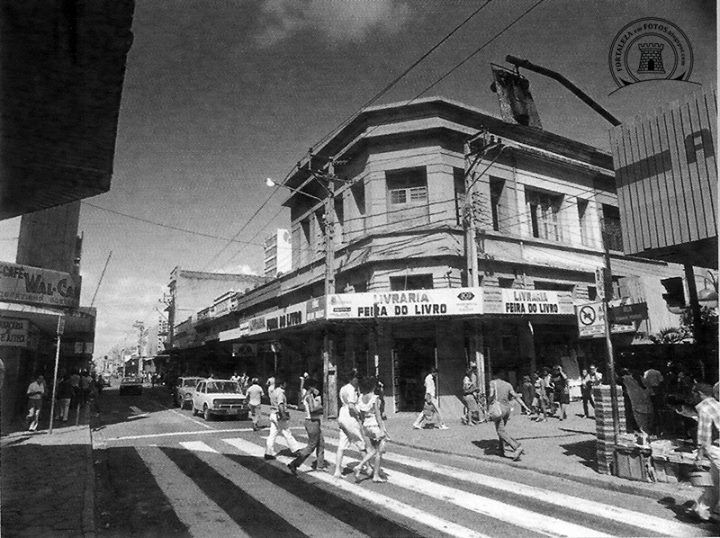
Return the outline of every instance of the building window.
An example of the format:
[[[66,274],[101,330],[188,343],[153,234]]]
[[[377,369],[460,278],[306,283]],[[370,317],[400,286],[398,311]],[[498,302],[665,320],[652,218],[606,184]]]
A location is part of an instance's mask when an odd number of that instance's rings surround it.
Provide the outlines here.
[[[501,211],[501,202],[505,181],[499,178],[491,177],[490,180],[490,190],[491,210],[493,230],[496,231],[500,231],[501,227],[500,217]]]
[[[499,277],[498,280],[498,286],[501,288],[505,288],[509,289],[513,287],[515,280],[514,278],[507,278]]]
[[[574,291],[574,284],[566,284],[549,281],[540,281],[536,280],[534,283],[535,290],[561,291],[567,291],[571,292]]]
[[[578,214],[580,234],[581,244],[584,246],[590,246],[591,243],[589,233],[588,213],[587,209],[589,204],[587,200],[585,200],[578,198],[577,200]]]
[[[418,275],[407,275],[392,277],[389,280],[391,291],[418,290],[419,289],[433,289],[433,274],[420,274]]]
[[[606,243],[606,247],[611,250],[623,251],[622,235],[619,208],[604,204],[602,207],[604,224],[604,239]]]
[[[428,193],[427,176],[425,167],[385,171],[387,190],[387,205],[388,223],[401,223],[406,226],[420,225],[429,223]]]
[[[526,189],[526,202],[528,209],[528,213],[530,217],[531,231],[533,237],[556,241],[561,241],[560,212],[563,197],[560,195],[530,190]]]
[[[596,286],[587,286],[588,299],[591,301],[595,301],[597,298],[597,290]]]
[[[459,226],[463,224],[463,212],[465,201],[465,171],[461,168],[454,167],[453,170],[454,190],[454,194],[456,217],[456,222]]]

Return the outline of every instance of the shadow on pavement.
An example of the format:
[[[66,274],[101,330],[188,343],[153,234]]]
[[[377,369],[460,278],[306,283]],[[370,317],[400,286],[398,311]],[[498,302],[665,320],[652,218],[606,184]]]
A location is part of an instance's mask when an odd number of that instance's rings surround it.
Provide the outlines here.
[[[583,466],[596,470],[597,466],[596,457],[596,451],[597,441],[593,439],[569,444],[561,444],[560,448],[564,450],[564,455],[576,457]]]

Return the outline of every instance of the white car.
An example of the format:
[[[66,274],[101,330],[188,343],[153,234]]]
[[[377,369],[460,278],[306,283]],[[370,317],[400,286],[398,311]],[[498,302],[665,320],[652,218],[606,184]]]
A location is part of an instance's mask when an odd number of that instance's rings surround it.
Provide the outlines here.
[[[231,380],[213,379],[206,379],[198,382],[192,397],[192,406],[193,416],[202,413],[205,420],[209,420],[214,416],[230,416],[239,418],[243,420],[247,420],[249,412],[246,396],[241,393],[239,384]]]

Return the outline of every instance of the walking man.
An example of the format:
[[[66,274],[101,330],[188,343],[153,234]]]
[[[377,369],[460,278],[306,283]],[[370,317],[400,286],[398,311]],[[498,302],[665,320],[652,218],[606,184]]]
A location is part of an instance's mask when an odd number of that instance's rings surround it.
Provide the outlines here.
[[[287,410],[287,401],[285,393],[286,384],[284,380],[275,379],[276,388],[270,396],[270,403],[271,407],[270,418],[270,431],[266,443],[266,451],[264,457],[267,460],[272,460],[276,458],[276,454],[274,448],[276,438],[278,434],[283,435],[291,452],[295,454],[302,448],[292,435],[288,427],[289,414]]]
[[[439,403],[437,395],[437,383],[436,379],[438,372],[437,368],[433,367],[425,378],[424,385],[425,383],[425,390],[426,400],[429,395],[430,402],[434,406],[440,424],[439,429],[446,430],[448,429],[447,425],[445,424],[439,409]],[[424,411],[421,411],[413,424],[413,428],[418,429],[422,429],[422,424],[425,419]]]
[[[34,381],[30,383],[27,390],[28,400],[28,414],[26,418],[29,422],[28,431],[36,431],[42,406],[42,399],[45,393],[45,384],[43,375],[38,375]]]
[[[259,384],[259,378],[253,378],[249,387],[247,388],[246,395],[248,399],[249,412],[253,425],[253,430],[256,431],[259,429],[259,417],[260,413],[262,396],[264,395],[264,391]]]
[[[693,509],[695,515],[704,521],[713,520],[720,523],[720,449],[717,438],[713,443],[713,431],[720,431],[720,402],[713,397],[713,387],[704,383],[697,383],[692,390],[699,401],[695,408],[698,414],[697,444],[698,448],[695,463],[699,464],[704,455],[710,462],[710,471],[712,479],[712,486],[704,488]]]
[[[365,444],[361,430],[360,419],[359,413],[356,408],[359,396],[358,391],[358,385],[359,381],[357,372],[354,370],[348,374],[348,382],[340,389],[339,398],[341,405],[338,417],[339,437],[334,475],[335,479],[342,477],[344,451],[353,443],[357,445],[360,451],[365,451]]]
[[[304,424],[308,437],[308,443],[288,466],[293,475],[297,475],[297,469],[313,451],[316,451],[316,457],[315,468],[319,471],[324,471],[325,467],[324,454],[324,439],[321,428],[321,419],[323,411],[322,403],[316,381],[312,379],[308,379],[305,383],[305,387],[307,391],[303,399],[303,404],[305,411],[305,419]]]
[[[498,417],[493,417],[497,434],[499,439],[500,452],[502,456],[506,456],[505,445],[508,445],[513,451],[508,455],[515,461],[519,460],[524,451],[520,443],[510,436],[505,429],[510,416],[510,400],[515,399],[529,412],[530,412],[526,405],[514,390],[511,384],[500,378],[496,373],[490,385],[489,401],[491,406],[494,402],[498,402],[501,408],[501,413]]]

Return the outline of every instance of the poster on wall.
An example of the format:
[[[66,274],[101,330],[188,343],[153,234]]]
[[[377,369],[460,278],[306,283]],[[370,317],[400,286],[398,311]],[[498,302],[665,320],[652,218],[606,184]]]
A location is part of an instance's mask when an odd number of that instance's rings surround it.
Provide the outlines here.
[[[4,318],[0,318],[0,347],[27,347],[29,327],[29,321],[24,319]]]

